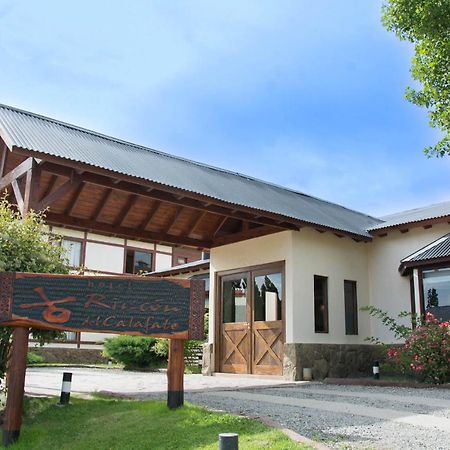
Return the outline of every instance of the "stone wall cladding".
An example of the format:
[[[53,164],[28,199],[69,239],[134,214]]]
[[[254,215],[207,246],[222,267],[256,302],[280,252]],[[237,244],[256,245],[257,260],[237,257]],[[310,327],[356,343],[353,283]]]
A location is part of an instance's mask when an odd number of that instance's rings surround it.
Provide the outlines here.
[[[107,364],[109,359],[102,356],[102,350],[92,349],[61,348],[45,347],[30,347],[28,351],[41,355],[44,359],[44,363],[74,364]]]
[[[377,360],[381,362],[385,359],[381,348],[375,345],[337,344],[305,344],[296,343],[292,344],[285,344],[284,369],[284,377],[289,380],[302,380],[303,368],[312,368],[313,379],[317,380],[321,380],[328,377],[333,378],[339,378],[371,376],[372,370],[373,362]]]

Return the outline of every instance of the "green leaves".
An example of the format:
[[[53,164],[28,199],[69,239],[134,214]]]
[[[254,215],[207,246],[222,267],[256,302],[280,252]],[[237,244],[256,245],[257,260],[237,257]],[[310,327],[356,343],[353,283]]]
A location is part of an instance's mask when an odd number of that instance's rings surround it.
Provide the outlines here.
[[[402,40],[408,40],[415,45],[415,55],[412,60],[411,71],[411,76],[421,84],[421,90],[408,87],[406,91],[407,100],[419,106],[427,108],[431,127],[440,129],[444,135],[436,144],[425,149],[425,154],[429,157],[433,156],[442,157],[450,154],[450,13],[450,0],[387,0],[382,7],[382,23],[388,30],[393,32]]]
[[[59,246],[54,245],[52,240],[47,233],[43,215],[31,212],[23,219],[20,214],[5,198],[0,198],[0,271],[14,272],[55,273],[68,273],[68,269],[62,256],[63,249]],[[6,369],[7,357],[9,350],[12,330],[10,328],[0,327],[0,377],[4,376]],[[41,345],[56,337],[61,336],[60,332],[41,330],[32,330],[33,337],[37,339]]]

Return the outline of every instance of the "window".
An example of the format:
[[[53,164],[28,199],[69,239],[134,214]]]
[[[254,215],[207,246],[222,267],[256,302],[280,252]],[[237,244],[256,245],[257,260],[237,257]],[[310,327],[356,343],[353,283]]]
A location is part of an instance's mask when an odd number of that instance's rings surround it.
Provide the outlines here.
[[[127,249],[126,256],[125,273],[135,274],[152,270],[152,254],[153,253],[139,250]]]
[[[327,277],[322,276],[314,275],[314,315],[315,333],[328,333],[328,294]]]
[[[423,296],[426,309],[437,307],[450,307],[450,268],[446,267],[429,270],[423,270]]]
[[[247,313],[246,309],[247,301],[247,278],[243,277],[240,277],[228,280],[223,282],[222,291],[223,300],[222,313],[222,319],[223,323],[247,322]]]
[[[81,258],[82,242],[68,239],[63,239],[61,244],[64,249],[63,255],[68,261],[70,267],[81,267]]]
[[[177,260],[177,265],[187,264],[186,263],[188,262],[188,258],[186,257],[178,257]]]
[[[254,321],[273,321],[282,320],[282,275],[279,271],[278,273],[271,273],[254,277],[254,290],[253,294],[254,300]]]
[[[344,292],[345,314],[345,323],[346,335],[358,335],[358,319],[357,296],[357,292],[356,281],[344,280]]]

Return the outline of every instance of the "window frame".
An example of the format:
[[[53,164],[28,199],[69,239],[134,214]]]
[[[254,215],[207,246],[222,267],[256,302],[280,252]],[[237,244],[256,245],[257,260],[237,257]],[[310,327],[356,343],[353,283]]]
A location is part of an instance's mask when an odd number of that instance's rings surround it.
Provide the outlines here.
[[[150,267],[147,272],[151,272],[154,271],[155,261],[155,251],[149,249],[145,249],[132,246],[124,246],[124,257],[123,272],[124,274],[133,275],[137,275],[138,273],[131,272],[127,272],[126,270],[127,266],[127,257],[128,251],[132,251],[134,252],[133,257],[133,270],[135,266],[135,262],[136,252],[138,252],[150,254]]]
[[[328,295],[328,277],[314,274],[313,279],[313,288],[314,310],[314,332],[320,334],[329,334],[329,318]],[[320,314],[320,305],[318,309],[318,302],[316,296],[316,281],[320,281],[325,284],[325,288],[323,291],[323,329],[318,329],[317,324],[318,320],[318,314]]]
[[[60,247],[66,249],[63,245],[63,241],[78,243],[80,244],[80,261],[79,265],[75,266],[71,265],[67,266],[71,269],[78,269],[83,267],[84,266],[85,258],[85,243],[86,241],[84,239],[67,236],[61,236],[60,242],[59,243]]]
[[[344,309],[345,331],[345,335],[359,335],[358,316],[358,310],[357,281],[344,279]],[[347,298],[346,293],[346,284],[351,283],[352,297],[349,299]],[[353,321],[352,319],[353,328],[349,330],[348,314],[351,314]],[[348,311],[348,305],[347,300],[351,302],[350,308]]]

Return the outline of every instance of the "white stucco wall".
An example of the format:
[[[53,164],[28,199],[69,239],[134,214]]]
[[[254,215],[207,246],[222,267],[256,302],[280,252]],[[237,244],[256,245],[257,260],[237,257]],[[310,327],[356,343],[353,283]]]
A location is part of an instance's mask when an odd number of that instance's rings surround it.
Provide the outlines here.
[[[340,238],[329,232],[321,233],[309,228],[304,228],[299,232],[293,233],[293,276],[295,281],[293,285],[293,315],[293,323],[285,325],[292,330],[287,336],[287,342],[316,343],[362,344],[369,334],[370,328],[369,319],[366,313],[358,312],[358,335],[345,335],[344,280],[357,281],[357,296],[358,308],[368,304],[368,264],[367,253],[369,244],[362,242],[357,242],[347,237]],[[326,276],[328,280],[328,311],[329,333],[314,333],[314,275]]]
[[[115,273],[119,274],[123,274],[124,248],[122,247],[90,242],[86,242],[86,246],[85,265],[88,269]]]
[[[450,225],[447,223],[434,225],[428,229],[421,227],[411,228],[406,234],[394,229],[384,237],[375,237],[369,246],[369,291],[371,304],[388,312],[392,316],[396,317],[401,311],[410,311],[410,286],[409,277],[402,277],[398,271],[399,264],[402,259],[449,232]],[[379,338],[384,342],[394,342],[393,335],[378,320],[374,319],[371,322],[371,335]]]
[[[307,343],[364,343],[364,338],[368,336],[370,331],[369,317],[365,314],[358,312],[359,336],[347,336],[345,332],[344,295],[344,279],[357,281],[358,307],[368,303],[368,275],[367,244],[356,242],[349,238],[339,238],[331,233],[319,233],[312,229],[304,228],[298,232],[288,231],[216,248],[211,250],[211,265],[210,292],[215,294],[215,272],[242,268],[279,261],[285,261],[286,343],[302,342]],[[328,276],[329,333],[314,333],[314,275]],[[210,341],[213,342],[214,330],[214,320],[210,320]],[[210,309],[214,310],[214,302],[210,301]]]
[[[209,306],[210,310],[209,331],[209,338],[210,342],[214,342],[214,325],[215,303],[214,299],[216,278],[215,273],[223,271],[243,268],[275,262],[285,261],[285,291],[286,317],[292,317],[292,284],[293,284],[291,259],[292,259],[292,233],[288,231],[278,233],[252,239],[245,241],[213,248],[210,252],[210,299]]]

